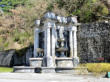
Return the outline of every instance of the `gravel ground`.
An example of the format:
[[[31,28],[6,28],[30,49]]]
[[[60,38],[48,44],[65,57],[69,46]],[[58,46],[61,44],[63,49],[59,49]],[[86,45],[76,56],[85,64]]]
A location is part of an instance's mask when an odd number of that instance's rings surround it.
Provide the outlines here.
[[[108,78],[97,77],[89,75],[79,75],[65,74],[57,74],[59,73],[55,74],[57,73],[52,74],[48,73],[47,74],[43,73],[45,74],[30,73],[0,73],[0,82],[110,82],[110,79]]]

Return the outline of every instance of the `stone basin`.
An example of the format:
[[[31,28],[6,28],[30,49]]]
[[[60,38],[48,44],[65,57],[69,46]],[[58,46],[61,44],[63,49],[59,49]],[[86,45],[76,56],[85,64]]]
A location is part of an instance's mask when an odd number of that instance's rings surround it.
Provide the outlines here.
[[[63,51],[61,52],[68,51],[68,49],[66,48],[59,48],[57,49],[56,50],[56,51],[60,52]]]
[[[64,42],[66,40],[64,39],[58,39],[59,42]]]
[[[73,58],[61,57],[60,58],[56,58],[55,60],[56,64],[56,67],[60,67],[73,68],[74,67],[73,64]]]
[[[37,52],[39,53],[40,52],[44,52],[44,49],[40,48],[37,48]]]
[[[29,59],[30,61],[30,66],[35,67],[42,67],[43,59],[44,58],[31,58]]]

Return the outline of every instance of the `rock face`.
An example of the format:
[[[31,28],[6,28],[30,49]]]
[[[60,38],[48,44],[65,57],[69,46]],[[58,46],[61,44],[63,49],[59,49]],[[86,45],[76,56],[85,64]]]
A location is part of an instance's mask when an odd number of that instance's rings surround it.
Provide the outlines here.
[[[24,53],[21,53],[24,55],[19,55],[17,54],[13,55],[12,62],[12,66],[28,66],[29,64],[29,58],[33,57],[33,48],[29,46]],[[20,51],[19,50],[19,52],[20,52]]]
[[[23,65],[28,66],[29,64],[29,57],[30,59],[33,55],[33,51],[32,47],[28,47],[30,48],[27,48],[26,53],[25,51],[24,55],[20,56],[21,55],[16,54],[16,50],[12,50],[4,51],[0,52],[0,66],[7,66],[8,67],[17,66],[21,65],[19,66]],[[19,52],[20,52],[20,51],[19,50]]]
[[[10,50],[8,51],[4,51],[0,52],[0,66],[6,66],[10,67],[12,64],[12,60],[14,53],[15,55],[15,50]]]
[[[110,60],[110,22],[101,22],[99,23],[94,23],[86,24],[82,24],[78,29],[78,51],[81,63],[82,62],[96,62],[105,61],[109,62]]]

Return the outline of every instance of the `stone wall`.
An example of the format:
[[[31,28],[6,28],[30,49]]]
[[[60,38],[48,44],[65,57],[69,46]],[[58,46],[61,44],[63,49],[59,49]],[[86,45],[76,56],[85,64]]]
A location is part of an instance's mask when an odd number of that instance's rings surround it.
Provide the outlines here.
[[[80,57],[80,61],[83,62],[109,62],[110,60],[110,22],[98,22],[100,23],[95,23],[83,24],[79,27],[78,28],[78,53]]]

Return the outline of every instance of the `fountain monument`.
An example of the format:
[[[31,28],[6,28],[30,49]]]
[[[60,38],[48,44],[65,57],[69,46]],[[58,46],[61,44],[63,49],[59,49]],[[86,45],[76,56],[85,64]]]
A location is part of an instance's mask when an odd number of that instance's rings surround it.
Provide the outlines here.
[[[36,26],[34,33],[34,57],[29,59],[30,61],[30,66],[20,66],[14,67],[14,71],[17,72],[29,72],[46,73],[62,72],[66,72],[73,71],[73,68],[77,67],[77,66],[79,62],[79,57],[77,55],[77,26],[79,23],[77,21],[77,17],[75,16],[71,17],[67,17],[59,16],[52,12],[47,12],[41,20],[35,20]]]

